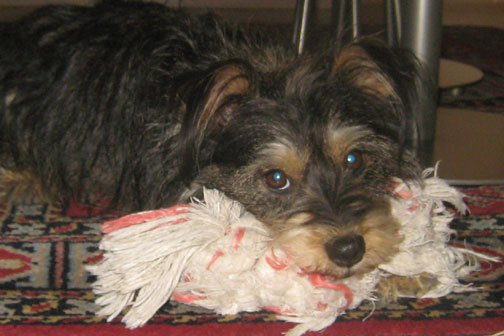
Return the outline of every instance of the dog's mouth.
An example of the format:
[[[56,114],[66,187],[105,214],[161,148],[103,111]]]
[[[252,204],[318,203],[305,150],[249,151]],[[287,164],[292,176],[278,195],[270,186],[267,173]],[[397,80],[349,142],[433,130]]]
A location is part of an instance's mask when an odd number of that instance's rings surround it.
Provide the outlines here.
[[[336,281],[342,279],[361,275],[371,271],[378,265],[371,261],[369,257],[365,254],[360,261],[353,265],[343,266],[335,264],[327,255],[322,252],[322,255],[318,254],[308,254],[303,255],[298,253],[288,253],[288,258],[304,273],[308,274],[317,273],[325,276],[332,281]]]

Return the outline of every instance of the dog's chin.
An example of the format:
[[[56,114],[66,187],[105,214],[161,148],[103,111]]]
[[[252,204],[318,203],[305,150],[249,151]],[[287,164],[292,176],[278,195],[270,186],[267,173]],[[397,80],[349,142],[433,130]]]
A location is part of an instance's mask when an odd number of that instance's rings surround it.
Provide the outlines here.
[[[363,260],[357,264],[351,267],[341,267],[331,262],[327,256],[323,256],[320,258],[316,258],[312,259],[306,256],[294,254],[293,259],[294,263],[306,273],[319,273],[324,275],[334,281],[356,276],[357,277],[361,276],[373,270],[382,262],[377,259],[372,257],[364,256]]]

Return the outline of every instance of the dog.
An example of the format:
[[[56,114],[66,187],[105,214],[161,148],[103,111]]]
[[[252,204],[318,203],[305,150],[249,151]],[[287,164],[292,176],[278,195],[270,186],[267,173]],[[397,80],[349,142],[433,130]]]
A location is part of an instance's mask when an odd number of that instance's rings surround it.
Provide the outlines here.
[[[28,191],[51,200],[86,199],[94,194],[106,198],[113,208],[129,211],[166,207],[201,195],[203,188],[216,188],[238,202],[268,226],[274,239],[291,252],[299,265],[308,272],[319,272],[336,279],[367,273],[393,256],[400,241],[397,224],[390,211],[390,185],[395,177],[406,181],[419,180],[420,169],[414,154],[415,98],[418,88],[417,62],[405,53],[364,40],[338,50],[333,47],[299,56],[293,47],[272,37],[223,23],[211,14],[190,15],[179,9],[171,9],[159,4],[117,0],[101,2],[92,7],[60,6],[45,7],[18,21],[0,27],[0,180],[4,194],[10,198]],[[432,285],[430,278],[392,278],[381,285],[383,297],[420,293]]]

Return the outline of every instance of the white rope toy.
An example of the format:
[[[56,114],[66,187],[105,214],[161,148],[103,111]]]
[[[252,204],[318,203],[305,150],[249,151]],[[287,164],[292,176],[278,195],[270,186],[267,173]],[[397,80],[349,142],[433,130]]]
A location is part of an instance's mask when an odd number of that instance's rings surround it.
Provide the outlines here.
[[[359,279],[349,278],[330,284],[321,274],[305,274],[280,247],[272,244],[265,226],[250,214],[238,203],[213,190],[204,190],[204,201],[195,200],[190,204],[180,204],[171,208],[134,214],[105,223],[101,230],[106,234],[100,245],[105,258],[98,264],[86,268],[98,278],[92,287],[99,297],[95,302],[103,308],[97,314],[107,316],[109,322],[129,306],[129,311],[121,318],[128,328],[135,328],[143,325],[170,299],[211,309],[220,314],[234,314],[244,311],[268,310],[279,314],[280,319],[300,323],[286,335],[300,335],[310,330],[319,331],[330,325],[348,308],[355,308],[364,300],[376,300],[373,293],[380,279],[389,275],[412,276],[428,273],[437,278],[439,284],[424,297],[439,297],[454,291],[471,290],[468,286],[460,284],[458,279],[477,269],[476,257],[485,257],[468,250],[446,245],[453,231],[447,226],[454,215],[444,208],[443,202],[451,203],[459,212],[466,212],[466,207],[459,192],[436,177],[426,177],[434,172],[432,168],[425,172],[424,186],[408,185],[398,181],[392,206],[394,216],[399,220],[404,239],[395,258]]]

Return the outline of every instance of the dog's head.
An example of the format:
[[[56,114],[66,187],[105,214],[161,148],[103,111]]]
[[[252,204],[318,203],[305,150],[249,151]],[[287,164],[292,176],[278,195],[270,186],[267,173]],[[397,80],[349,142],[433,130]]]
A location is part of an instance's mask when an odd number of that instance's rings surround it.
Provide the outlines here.
[[[410,95],[415,77],[413,66],[385,48],[370,44],[350,46],[335,56],[299,59],[280,68],[259,71],[249,61],[235,60],[215,65],[201,80],[198,95],[191,98],[182,132],[186,145],[184,173],[194,192],[202,187],[216,188],[242,204],[259,219],[268,225],[275,240],[290,252],[300,266],[307,270],[329,274],[338,278],[369,271],[392,256],[401,238],[397,233],[398,224],[391,214],[389,188],[395,176],[407,180],[417,178],[418,167],[409,148],[410,133],[415,131],[407,112],[413,107]]]

